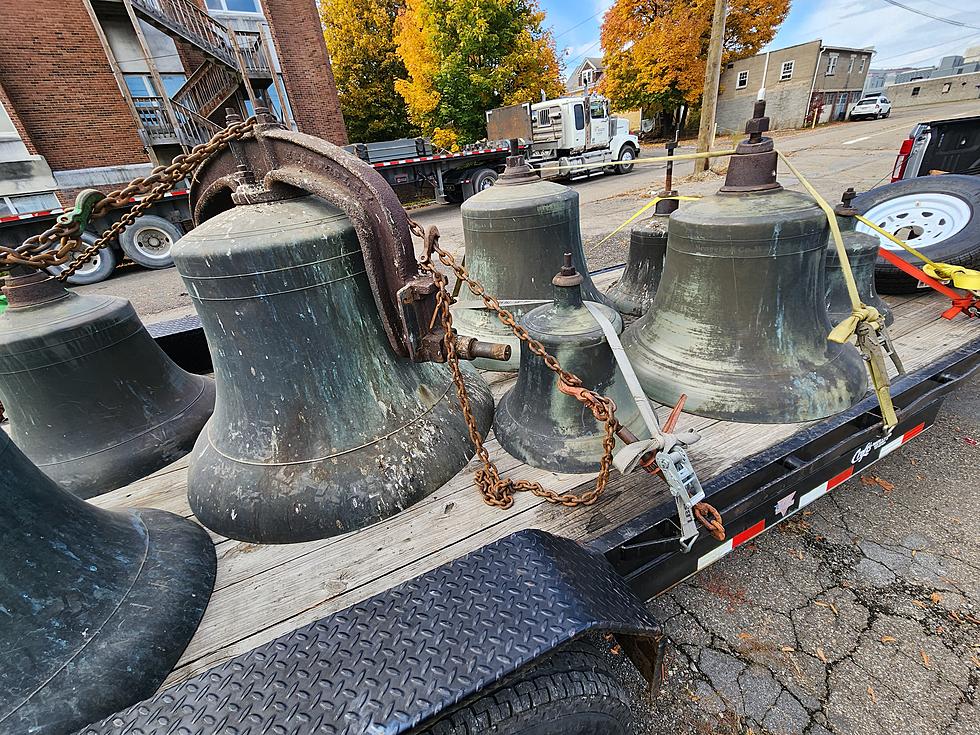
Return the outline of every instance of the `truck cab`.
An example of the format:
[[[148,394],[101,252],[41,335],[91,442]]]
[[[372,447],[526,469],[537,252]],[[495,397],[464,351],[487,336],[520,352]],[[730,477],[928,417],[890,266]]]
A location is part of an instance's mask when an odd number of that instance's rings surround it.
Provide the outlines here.
[[[614,153],[618,153],[620,146],[630,138],[628,121],[624,118],[610,116],[609,100],[601,95],[587,94],[582,96],[558,98],[531,104],[532,145],[536,157],[559,157],[612,148]]]

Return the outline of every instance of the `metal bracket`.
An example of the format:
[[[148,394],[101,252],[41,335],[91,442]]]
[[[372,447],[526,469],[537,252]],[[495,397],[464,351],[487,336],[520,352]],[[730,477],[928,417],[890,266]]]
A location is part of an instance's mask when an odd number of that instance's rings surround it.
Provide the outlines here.
[[[88,225],[93,213],[94,209],[99,202],[106,198],[106,194],[94,189],[85,189],[78,193],[72,211],[60,215],[57,219],[58,224],[76,224],[78,227],[78,232],[84,232]]]

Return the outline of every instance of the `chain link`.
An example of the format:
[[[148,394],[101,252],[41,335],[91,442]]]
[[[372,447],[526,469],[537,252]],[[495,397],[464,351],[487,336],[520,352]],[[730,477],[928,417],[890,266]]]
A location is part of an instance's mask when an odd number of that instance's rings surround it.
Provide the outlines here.
[[[482,285],[469,276],[465,268],[457,263],[451,254],[439,247],[439,230],[433,226],[427,232],[417,223],[409,219],[412,233],[425,240],[425,253],[420,260],[421,267],[431,273],[437,285],[437,309],[445,331],[444,340],[448,364],[472,442],[482,467],[475,472],[475,481],[487,504],[505,509],[513,506],[515,493],[526,490],[550,502],[571,507],[594,504],[603,492],[609,479],[618,423],[615,418],[615,405],[612,400],[582,387],[582,382],[577,376],[564,370],[556,359],[516,321],[512,313],[500,306],[499,301],[486,293]],[[560,382],[574,390],[569,392],[590,409],[597,421],[604,422],[603,453],[594,486],[582,494],[556,492],[532,481],[502,478],[487,451],[471,408],[469,398],[456,351],[450,306],[453,301],[448,289],[448,278],[436,268],[431,258],[432,254],[437,255],[441,263],[452,270],[460,281],[466,284],[474,295],[480,297],[484,303],[533,353],[541,358],[547,367],[558,375]]]
[[[236,122],[217,132],[208,142],[195,146],[189,153],[176,156],[170,165],[157,167],[147,176],[136,178],[123,188],[112,192],[95,204],[91,216],[95,218],[104,216],[112,210],[129,204],[131,199],[137,196],[143,197],[93,243],[78,252],[82,230],[80,223],[61,218],[50,228],[28,239],[21,245],[15,248],[0,246],[0,268],[20,265],[41,269],[71,262],[57,277],[61,281],[66,280],[99,251],[111,242],[178,183],[194,171],[201,163],[233,140],[241,139],[254,128],[256,121],[253,116],[243,121]]]

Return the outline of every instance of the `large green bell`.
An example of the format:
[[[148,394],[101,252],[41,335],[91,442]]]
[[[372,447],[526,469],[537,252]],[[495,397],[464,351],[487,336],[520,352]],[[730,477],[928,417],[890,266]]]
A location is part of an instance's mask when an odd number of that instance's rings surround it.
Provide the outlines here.
[[[203,324],[211,350],[217,386],[216,410],[191,455],[187,492],[195,514],[207,527],[232,538],[264,543],[296,542],[344,533],[395,514],[437,489],[465,465],[474,452],[448,369],[444,365],[411,362],[394,354],[382,328],[357,235],[346,214],[318,197],[291,192],[256,196],[254,204],[243,201],[203,222],[174,246],[174,261]],[[464,365],[478,426],[486,434],[492,418],[492,399],[485,382]]]
[[[824,293],[824,266],[828,227],[822,210],[807,196],[783,189],[775,180],[776,158],[771,139],[761,137],[769,121],[760,115],[747,127],[753,136],[740,144],[731,159],[726,182],[718,194],[695,201],[671,215],[666,262],[660,286],[651,309],[624,334],[623,343],[645,391],[651,398],[668,405],[687,393],[686,411],[729,421],[760,423],[787,423],[817,419],[843,411],[865,395],[868,382],[862,357],[853,346],[828,342],[831,326]]]
[[[646,313],[653,301],[662,276],[667,247],[669,213],[676,209],[676,200],[662,200],[655,205],[655,213],[631,230],[627,262],[622,276],[606,293],[607,298],[618,311],[625,316],[639,317]]]
[[[574,397],[561,392],[558,387],[558,376],[522,342],[519,373],[516,383],[501,399],[495,416],[495,436],[506,451],[532,466],[560,472],[579,473],[598,471],[606,425],[596,420],[590,409]],[[580,377],[584,386],[614,400],[617,420],[642,438],[649,435],[617,367],[614,357],[601,328],[583,302],[583,278],[569,262],[553,280],[553,302],[533,309],[523,317],[522,326],[556,358],[564,369]],[[596,305],[618,331],[622,332],[622,319],[615,311],[605,305]]]
[[[201,527],[169,512],[143,509],[109,512],[95,507],[60,488],[25,457],[4,432],[0,431],[0,656],[0,732],[7,734],[66,735],[153,694],[170,672],[198,626],[212,591],[216,565],[213,542]]]
[[[61,487],[86,498],[118,488],[158,470],[189,452],[214,405],[214,383],[210,379],[186,372],[173,363],[150,336],[127,300],[107,295],[80,295],[68,292],[46,273],[33,271],[8,278],[4,289],[10,304],[0,318],[0,399],[10,420],[11,434],[18,447]]]
[[[504,302],[504,306],[519,319],[530,310],[551,299],[551,282],[556,262],[561,264],[564,253],[571,253],[574,266],[583,276],[583,298],[594,302],[607,303],[588,275],[580,230],[578,193],[566,186],[539,178],[526,164],[522,156],[513,156],[507,159],[507,168],[493,186],[468,199],[461,207],[466,267],[472,277],[483,285],[487,293]],[[453,308],[454,325],[459,334],[513,347],[509,362],[474,360],[475,366],[493,370],[518,370],[519,339],[464,287],[460,299]]]

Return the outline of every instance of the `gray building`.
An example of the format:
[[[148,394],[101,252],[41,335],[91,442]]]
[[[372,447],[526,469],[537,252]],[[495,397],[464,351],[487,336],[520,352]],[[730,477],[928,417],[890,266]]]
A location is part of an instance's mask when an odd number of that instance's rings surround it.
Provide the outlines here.
[[[767,102],[767,111],[772,129],[793,128],[845,118],[849,108],[860,99],[870,67],[873,48],[858,49],[826,45],[819,39],[813,41],[764,53],[727,64],[722,71],[716,118],[719,132],[736,132],[742,130],[760,90],[764,89]]]
[[[964,56],[953,55],[942,58],[938,66],[914,69],[897,74],[894,80],[894,84],[902,84],[919,80],[968,74],[980,71],[980,60],[965,61]]]
[[[898,67],[900,68],[882,69],[871,69],[866,77],[863,94],[868,95],[874,93],[883,93],[886,87],[896,83],[896,78],[899,73],[917,70],[915,67]]]
[[[908,107],[974,99],[980,99],[980,70],[970,73],[931,77],[888,86],[886,90],[886,94],[895,107]]]

